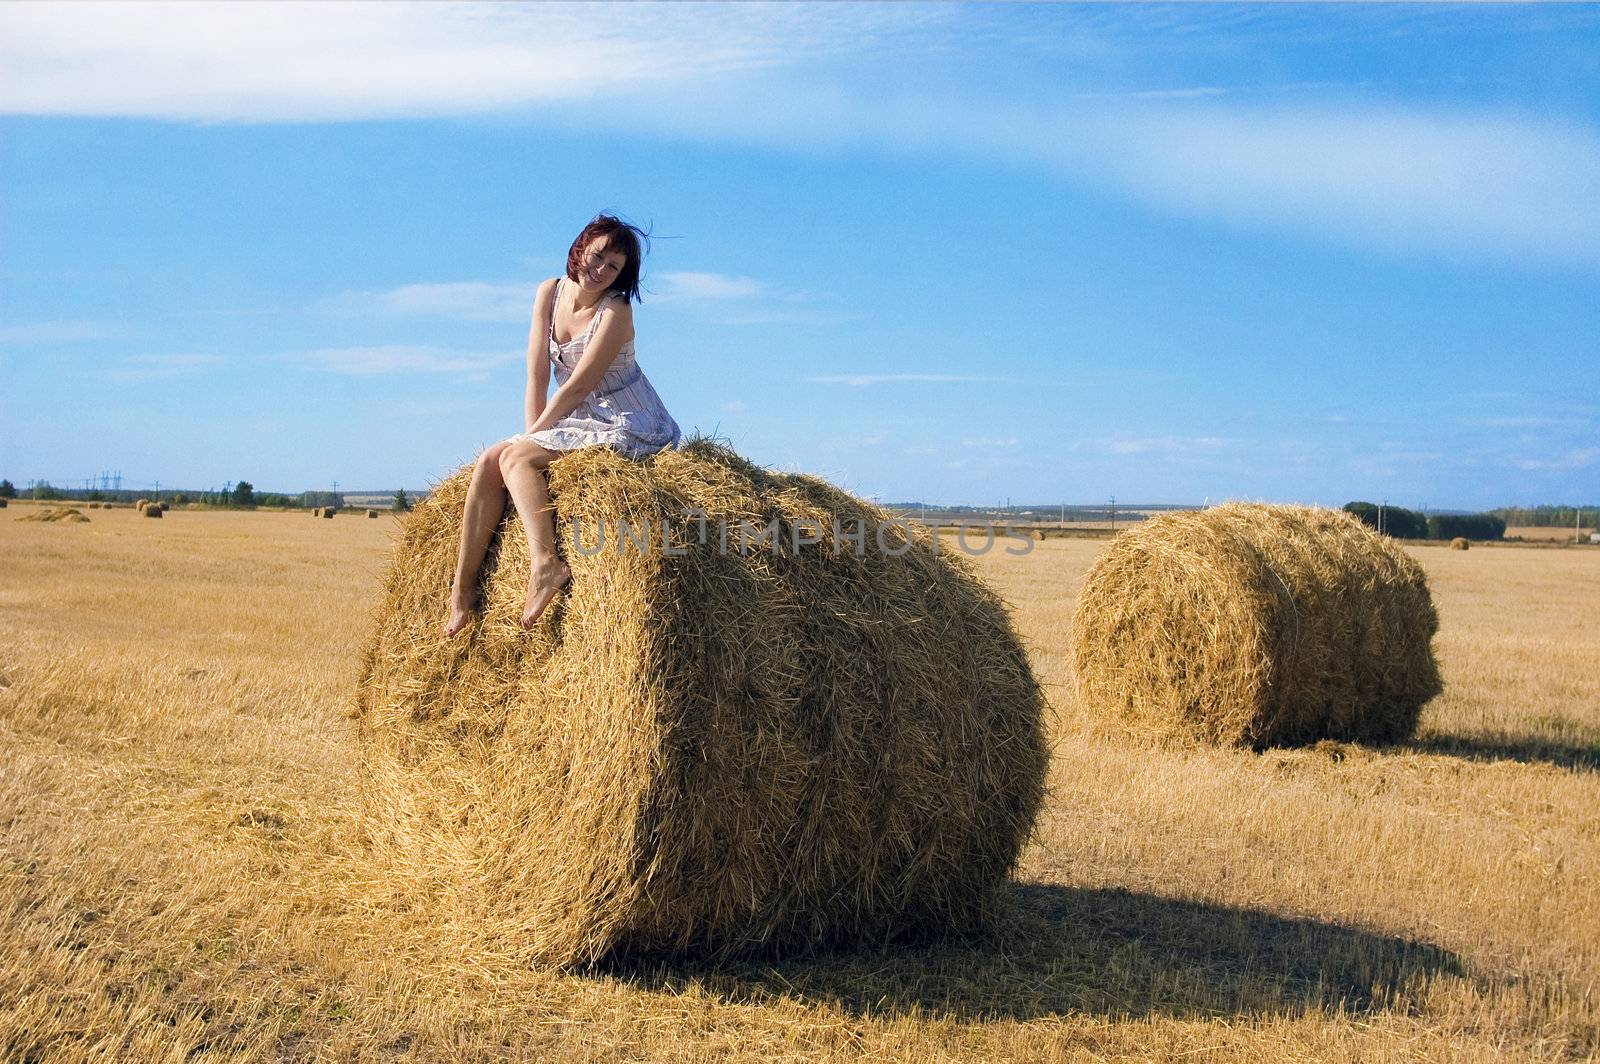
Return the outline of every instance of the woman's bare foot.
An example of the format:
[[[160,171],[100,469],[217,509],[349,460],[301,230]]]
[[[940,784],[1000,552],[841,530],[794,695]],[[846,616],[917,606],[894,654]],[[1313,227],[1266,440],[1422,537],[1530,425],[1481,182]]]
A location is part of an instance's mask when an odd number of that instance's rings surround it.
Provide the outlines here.
[[[531,574],[521,623],[525,629],[532,628],[558,592],[571,580],[570,568],[557,557],[547,564],[535,567]]]
[[[446,638],[452,637],[470,624],[475,612],[470,604],[452,599],[449,615],[444,631]]]

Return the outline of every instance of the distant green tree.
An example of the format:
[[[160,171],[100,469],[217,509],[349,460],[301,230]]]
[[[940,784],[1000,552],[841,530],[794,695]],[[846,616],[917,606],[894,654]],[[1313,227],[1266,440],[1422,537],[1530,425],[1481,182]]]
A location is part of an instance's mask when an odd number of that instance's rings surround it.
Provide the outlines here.
[[[16,497],[16,489],[13,483],[8,479],[0,480],[0,498],[6,498],[8,499]]]
[[[179,492],[173,496],[172,501],[174,505],[187,505],[192,501],[191,497],[186,493]]]
[[[241,480],[232,491],[230,500],[232,505],[240,507],[254,507],[256,503],[252,486],[249,482]]]
[[[411,508],[411,503],[404,488],[396,491],[393,499],[392,510],[397,511],[409,511]]]
[[[1452,539],[1458,537],[1480,540],[1497,540],[1503,538],[1507,526],[1505,520],[1493,513],[1462,515],[1436,515],[1428,519],[1430,537],[1436,539]]]
[[[39,482],[33,487],[32,498],[42,500],[59,500],[65,497],[62,492],[46,482]]]
[[[1407,539],[1429,539],[1428,519],[1421,513],[1394,506],[1380,506],[1368,502],[1354,501],[1345,505],[1343,509],[1355,516],[1365,524],[1376,530],[1381,526],[1384,533],[1396,538]]]

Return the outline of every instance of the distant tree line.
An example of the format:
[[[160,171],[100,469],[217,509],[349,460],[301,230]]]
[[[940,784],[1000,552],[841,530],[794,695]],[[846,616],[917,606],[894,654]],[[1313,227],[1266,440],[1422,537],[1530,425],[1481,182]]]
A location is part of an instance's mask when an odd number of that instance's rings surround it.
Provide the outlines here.
[[[1356,501],[1345,504],[1344,509],[1370,527],[1396,538],[1446,540],[1461,537],[1474,540],[1497,540],[1503,538],[1508,523],[1496,513],[1453,515],[1444,514],[1428,515],[1400,507]]]
[[[168,490],[160,491],[131,489],[123,490],[77,489],[58,488],[46,482],[35,482],[20,492],[12,482],[0,479],[0,498],[16,498],[20,494],[39,500],[76,500],[132,503],[141,498],[167,502],[179,506],[194,504],[211,507],[248,509],[253,508],[281,508],[286,509],[324,507],[342,508],[345,504],[344,495],[328,491],[311,491],[295,494],[257,492],[249,481],[240,481],[227,490],[215,491]],[[390,508],[399,511],[409,510],[413,502],[402,488],[394,493]]]
[[[1529,508],[1511,507],[1498,508],[1488,511],[1512,526],[1553,527],[1573,528],[1579,526],[1594,529],[1600,521],[1600,505],[1574,506],[1543,505]]]

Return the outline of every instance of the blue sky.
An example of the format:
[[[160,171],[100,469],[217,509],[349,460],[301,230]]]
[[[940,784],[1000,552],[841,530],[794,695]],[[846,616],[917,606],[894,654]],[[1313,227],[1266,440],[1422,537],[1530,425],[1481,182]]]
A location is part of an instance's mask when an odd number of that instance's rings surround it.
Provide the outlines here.
[[[71,484],[119,468],[126,484],[206,486],[246,478],[262,490],[424,486],[519,429],[532,292],[595,211],[612,209],[656,234],[637,318],[639,360],[684,429],[718,433],[758,463],[818,473],[863,495],[955,503],[1246,498],[1339,504],[1353,497],[1440,508],[1597,499],[1600,489],[1600,8],[1585,6],[534,5],[10,4],[0,9],[0,477]]]

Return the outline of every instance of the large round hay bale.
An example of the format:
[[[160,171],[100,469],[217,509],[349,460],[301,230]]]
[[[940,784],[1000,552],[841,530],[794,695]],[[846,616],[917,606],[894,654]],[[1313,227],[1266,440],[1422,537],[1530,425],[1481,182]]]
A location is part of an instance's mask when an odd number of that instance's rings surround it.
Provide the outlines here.
[[[320,516],[326,519],[330,519],[334,517],[337,509],[333,507],[323,507],[320,512]]]
[[[8,504],[8,500],[4,497],[0,497],[0,508],[7,508]]]
[[[1304,744],[1327,738],[1361,741],[1394,741],[1412,734],[1423,705],[1442,689],[1430,642],[1438,625],[1424,573],[1402,548],[1339,510],[1231,503],[1206,511],[1162,514],[1122,532],[1092,566],[1081,592],[1074,620],[1073,649],[1079,702],[1085,710],[1145,735],[1250,747]]]
[[[149,505],[150,501],[149,499],[141,498],[137,500],[135,505],[137,510],[142,510]]]
[[[695,440],[637,463],[601,447],[565,455],[550,472],[559,539],[574,580],[530,632],[519,627],[530,557],[519,518],[509,509],[484,567],[482,619],[449,641],[442,634],[470,470],[459,470],[402,520],[365,656],[357,699],[366,830],[386,879],[407,905],[428,909],[438,931],[544,964],[586,963],[614,953],[728,955],[982,925],[1027,836],[1040,801],[1047,759],[1041,692],[1003,604],[958,557],[936,553],[927,531],[889,522],[886,512],[810,476],[770,473],[709,440]],[[741,545],[739,520],[780,528],[783,549]],[[649,530],[646,551],[619,540],[620,522]],[[605,529],[605,549],[587,555],[572,545],[580,523],[586,547]]]
[[[163,509],[159,505],[151,504],[144,507],[143,512],[144,516],[151,518],[163,518]]]
[[[1464,551],[1469,550],[1471,545],[1469,540],[1464,537],[1454,537],[1450,543],[1451,549]]]
[[[365,510],[366,517],[370,519],[379,517],[378,510],[369,508]]]

